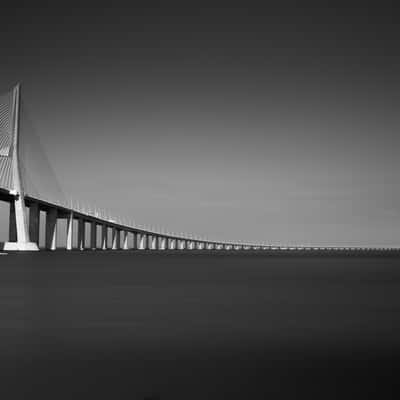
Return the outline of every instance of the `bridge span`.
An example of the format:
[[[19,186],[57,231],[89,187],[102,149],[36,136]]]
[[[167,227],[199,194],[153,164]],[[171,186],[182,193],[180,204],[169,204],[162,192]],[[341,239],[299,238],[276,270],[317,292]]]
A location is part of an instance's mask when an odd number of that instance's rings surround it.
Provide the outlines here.
[[[45,196],[29,193],[24,186],[25,178],[20,159],[20,122],[21,112],[20,85],[16,85],[11,92],[0,96],[0,200],[9,204],[9,239],[0,245],[0,250],[17,251],[34,251],[39,250],[40,237],[40,213],[45,212],[45,250],[57,250],[57,221],[66,220],[66,240],[64,248],[68,250],[78,249],[125,250],[133,249],[138,250],[171,250],[236,251],[245,250],[262,251],[266,250],[287,252],[296,251],[306,252],[311,251],[332,251],[336,252],[351,251],[396,250],[392,248],[372,247],[344,247],[332,246],[324,247],[302,246],[283,246],[260,243],[224,242],[195,238],[191,235],[179,235],[154,231],[137,227],[132,224],[127,224],[108,218],[99,212],[86,210],[61,202],[46,200]],[[89,225],[90,244],[88,247],[86,237],[87,225]],[[100,246],[98,239],[98,227],[100,227]],[[77,235],[74,234],[74,225],[77,225]],[[108,238],[111,231],[111,244]]]

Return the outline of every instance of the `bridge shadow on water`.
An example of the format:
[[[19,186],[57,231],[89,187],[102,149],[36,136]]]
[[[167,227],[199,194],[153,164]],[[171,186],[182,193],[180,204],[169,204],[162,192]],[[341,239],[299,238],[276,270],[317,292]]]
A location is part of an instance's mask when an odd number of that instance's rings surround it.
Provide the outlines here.
[[[397,369],[400,359],[400,258],[397,254],[365,256],[293,256],[238,253],[234,255],[144,254],[129,252],[60,252],[55,253],[11,254],[0,257],[0,336],[1,398],[78,399],[94,398],[165,399],[193,399],[302,398],[329,399],[362,397],[367,398],[398,398]]]

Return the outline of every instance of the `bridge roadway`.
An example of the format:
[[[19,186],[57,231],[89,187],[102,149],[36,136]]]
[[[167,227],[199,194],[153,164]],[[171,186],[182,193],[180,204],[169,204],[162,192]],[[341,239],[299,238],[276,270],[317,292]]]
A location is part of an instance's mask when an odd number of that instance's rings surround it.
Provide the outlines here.
[[[283,252],[299,251],[304,252],[314,251],[335,252],[344,252],[389,251],[398,250],[397,248],[381,247],[301,246],[284,246],[214,241],[174,235],[147,230],[132,226],[126,225],[110,219],[105,219],[98,215],[60,205],[25,195],[25,204],[29,211],[29,233],[31,241],[39,246],[40,224],[40,211],[46,212],[45,227],[45,250],[57,250],[57,220],[62,219],[66,220],[66,238],[65,249],[70,250],[75,248],[81,250],[88,249],[117,250],[121,249],[156,250],[251,250],[256,251],[265,250]],[[14,206],[15,202],[15,196],[12,192],[0,188],[0,200],[9,203],[10,208],[9,231],[9,242],[17,242],[17,237]],[[86,224],[90,225],[90,247],[86,246]],[[100,246],[98,246],[97,233],[99,225],[101,229],[101,237]],[[76,240],[74,240],[74,220],[77,221],[77,231]],[[111,243],[108,242],[109,230],[111,230]]]

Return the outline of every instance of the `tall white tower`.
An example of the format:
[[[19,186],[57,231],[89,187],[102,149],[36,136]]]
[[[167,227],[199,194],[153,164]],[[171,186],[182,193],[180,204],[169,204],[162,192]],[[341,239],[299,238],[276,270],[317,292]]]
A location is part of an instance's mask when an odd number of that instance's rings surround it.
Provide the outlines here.
[[[4,244],[4,250],[26,250],[33,251],[39,249],[36,243],[30,242],[29,235],[26,211],[19,156],[19,131],[20,109],[20,83],[14,87],[12,94],[12,101],[10,119],[10,128],[12,140],[9,153],[9,157],[11,157],[12,181],[13,188],[10,192],[14,198],[10,204],[10,241]]]

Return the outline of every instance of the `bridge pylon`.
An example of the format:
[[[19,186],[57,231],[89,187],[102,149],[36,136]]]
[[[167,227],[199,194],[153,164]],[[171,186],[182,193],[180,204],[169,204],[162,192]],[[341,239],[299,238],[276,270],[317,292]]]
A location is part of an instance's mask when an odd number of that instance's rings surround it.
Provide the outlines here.
[[[22,183],[21,168],[19,158],[19,134],[20,112],[20,83],[13,88],[12,95],[12,101],[10,119],[10,128],[12,140],[10,144],[10,150],[8,155],[12,160],[11,169],[12,167],[12,175],[13,189],[9,191],[12,196],[10,204],[9,235],[9,241],[4,243],[4,250],[25,251],[34,251],[39,250],[38,244],[30,241],[27,216],[25,204],[24,188]]]

